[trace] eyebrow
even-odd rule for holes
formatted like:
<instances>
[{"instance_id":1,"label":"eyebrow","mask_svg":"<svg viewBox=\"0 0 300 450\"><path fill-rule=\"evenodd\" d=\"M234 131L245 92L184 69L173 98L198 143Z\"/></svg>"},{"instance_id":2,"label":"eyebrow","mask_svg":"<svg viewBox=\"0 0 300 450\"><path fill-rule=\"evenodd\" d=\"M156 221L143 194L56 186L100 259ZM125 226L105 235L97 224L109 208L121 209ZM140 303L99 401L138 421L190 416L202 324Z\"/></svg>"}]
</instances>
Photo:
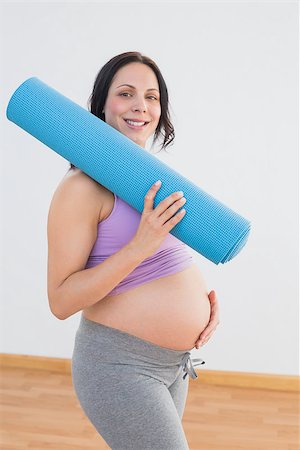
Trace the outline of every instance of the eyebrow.
<instances>
[{"instance_id":1,"label":"eyebrow","mask_svg":"<svg viewBox=\"0 0 300 450\"><path fill-rule=\"evenodd\" d=\"M131 85L127 84L123 84L117 87L118 88L122 86L127 86L132 88L135 89L135 87ZM155 88L151 88L147 89L147 91L153 90L157 90L155 91L160 92Z\"/></svg>"}]
</instances>

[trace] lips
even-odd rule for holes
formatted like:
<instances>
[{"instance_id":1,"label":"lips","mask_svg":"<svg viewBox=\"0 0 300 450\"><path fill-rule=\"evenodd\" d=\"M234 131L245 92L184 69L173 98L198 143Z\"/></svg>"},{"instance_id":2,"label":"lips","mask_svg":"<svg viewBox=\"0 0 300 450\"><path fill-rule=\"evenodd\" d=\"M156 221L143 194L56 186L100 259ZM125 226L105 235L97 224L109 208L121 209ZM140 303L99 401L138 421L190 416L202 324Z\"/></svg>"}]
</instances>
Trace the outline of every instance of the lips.
<instances>
[{"instance_id":1,"label":"lips","mask_svg":"<svg viewBox=\"0 0 300 450\"><path fill-rule=\"evenodd\" d=\"M144 129L147 125L150 122L140 120L124 119L124 120L129 128L136 129ZM139 122L137 123L144 122L144 125L136 125L136 126L131 124L126 121L129 120L133 122Z\"/></svg>"}]
</instances>

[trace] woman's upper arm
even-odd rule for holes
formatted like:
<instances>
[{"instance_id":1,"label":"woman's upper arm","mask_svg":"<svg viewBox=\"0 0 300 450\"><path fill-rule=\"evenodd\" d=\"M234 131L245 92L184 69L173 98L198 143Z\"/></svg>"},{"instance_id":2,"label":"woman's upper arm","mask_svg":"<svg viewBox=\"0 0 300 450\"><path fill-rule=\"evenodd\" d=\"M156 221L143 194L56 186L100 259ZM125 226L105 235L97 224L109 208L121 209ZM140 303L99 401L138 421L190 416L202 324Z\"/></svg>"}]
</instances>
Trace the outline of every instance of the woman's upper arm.
<instances>
[{"instance_id":1,"label":"woman's upper arm","mask_svg":"<svg viewBox=\"0 0 300 450\"><path fill-rule=\"evenodd\" d=\"M47 228L48 248L47 288L50 307L56 290L70 275L84 269L86 262L97 237L97 227L99 219L99 211L101 207L100 200L99 191L94 181L83 175L81 176L72 176L62 181L55 192L51 201L48 216Z\"/></svg>"}]
</instances>

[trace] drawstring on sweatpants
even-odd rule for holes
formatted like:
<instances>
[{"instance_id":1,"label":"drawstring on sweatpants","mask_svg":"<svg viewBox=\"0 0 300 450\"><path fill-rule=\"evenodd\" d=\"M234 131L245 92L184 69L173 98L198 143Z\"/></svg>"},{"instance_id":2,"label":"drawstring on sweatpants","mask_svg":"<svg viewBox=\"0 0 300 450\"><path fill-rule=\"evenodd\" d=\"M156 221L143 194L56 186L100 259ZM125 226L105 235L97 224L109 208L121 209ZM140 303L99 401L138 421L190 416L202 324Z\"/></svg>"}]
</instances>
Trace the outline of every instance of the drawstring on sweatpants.
<instances>
[{"instance_id":1,"label":"drawstring on sweatpants","mask_svg":"<svg viewBox=\"0 0 300 450\"><path fill-rule=\"evenodd\" d=\"M183 377L183 380L189 373L189 376L193 379L199 378L198 377L194 369L193 362L195 366L201 365L206 363L205 362L204 360L200 358L193 358L193 360L190 356L190 352L186 352L182 360L181 364L183 367L183 371L186 372Z\"/></svg>"}]
</instances>

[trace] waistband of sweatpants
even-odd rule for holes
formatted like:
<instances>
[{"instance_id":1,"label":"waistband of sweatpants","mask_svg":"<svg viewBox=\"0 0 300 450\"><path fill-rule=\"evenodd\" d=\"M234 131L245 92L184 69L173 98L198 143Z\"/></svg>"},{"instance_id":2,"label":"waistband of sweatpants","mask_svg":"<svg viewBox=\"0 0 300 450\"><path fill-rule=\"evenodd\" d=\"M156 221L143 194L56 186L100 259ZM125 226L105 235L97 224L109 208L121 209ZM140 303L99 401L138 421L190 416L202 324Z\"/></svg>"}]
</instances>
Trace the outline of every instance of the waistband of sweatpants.
<instances>
[{"instance_id":1,"label":"waistband of sweatpants","mask_svg":"<svg viewBox=\"0 0 300 450\"><path fill-rule=\"evenodd\" d=\"M189 354L192 349L182 350L176 350L163 347L123 331L97 322L86 319L82 313L77 334L79 336L83 336L84 338L99 342L102 348L110 348L114 351L118 350L137 355L147 355L147 358L151 359L175 364L182 361L184 355Z\"/></svg>"}]
</instances>

